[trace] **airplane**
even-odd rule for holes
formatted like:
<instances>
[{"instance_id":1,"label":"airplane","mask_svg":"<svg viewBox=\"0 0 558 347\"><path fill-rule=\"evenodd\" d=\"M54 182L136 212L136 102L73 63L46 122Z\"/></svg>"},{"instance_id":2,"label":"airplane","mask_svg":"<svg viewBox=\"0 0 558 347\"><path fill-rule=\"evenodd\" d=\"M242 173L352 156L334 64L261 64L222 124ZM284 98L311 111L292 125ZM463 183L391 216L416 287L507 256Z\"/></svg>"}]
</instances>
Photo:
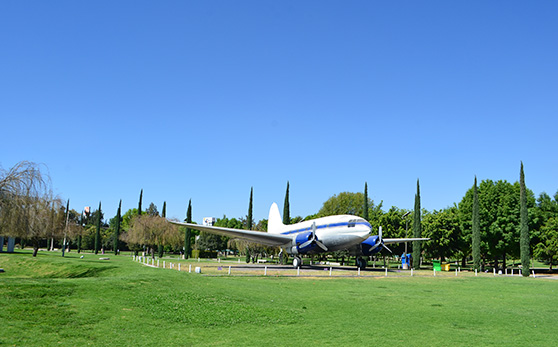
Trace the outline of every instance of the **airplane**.
<instances>
[{"instance_id":1,"label":"airplane","mask_svg":"<svg viewBox=\"0 0 558 347\"><path fill-rule=\"evenodd\" d=\"M280 259L286 253L293 257L293 268L299 268L302 264L301 255L308 255L332 252L342 250L348 250L351 255L357 256L356 264L358 268L365 269L367 262L361 256L370 256L379 252L384 248L391 252L386 244L429 240L429 238L382 238L382 230L380 226L378 235L371 235L372 226L364 218L352 215L338 215L323 217L290 225L283 224L277 204L273 203L270 209L267 232L200 225L168 220L172 223L197 230L258 243L265 245L280 247Z\"/></svg>"}]
</instances>

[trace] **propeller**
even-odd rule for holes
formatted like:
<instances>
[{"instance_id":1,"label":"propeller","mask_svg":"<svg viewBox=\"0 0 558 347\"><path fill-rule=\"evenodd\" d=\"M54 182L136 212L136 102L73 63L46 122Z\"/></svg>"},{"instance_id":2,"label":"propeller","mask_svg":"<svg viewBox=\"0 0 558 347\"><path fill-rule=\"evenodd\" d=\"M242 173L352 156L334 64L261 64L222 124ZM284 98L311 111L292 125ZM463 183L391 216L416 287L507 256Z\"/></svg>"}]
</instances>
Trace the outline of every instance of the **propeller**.
<instances>
[{"instance_id":1,"label":"propeller","mask_svg":"<svg viewBox=\"0 0 558 347\"><path fill-rule=\"evenodd\" d=\"M368 251L371 251L375 249L380 246L380 245L391 253L393 254L392 250L386 246L383 242L382 235L382 228L380 225L378 233L378 242Z\"/></svg>"},{"instance_id":2,"label":"propeller","mask_svg":"<svg viewBox=\"0 0 558 347\"><path fill-rule=\"evenodd\" d=\"M328 251L328 249L322 242L317 239L316 234L316 226L315 221L312 225L312 235L310 239L299 246L300 248L304 248L308 246L313 243L314 243L324 251Z\"/></svg>"}]
</instances>

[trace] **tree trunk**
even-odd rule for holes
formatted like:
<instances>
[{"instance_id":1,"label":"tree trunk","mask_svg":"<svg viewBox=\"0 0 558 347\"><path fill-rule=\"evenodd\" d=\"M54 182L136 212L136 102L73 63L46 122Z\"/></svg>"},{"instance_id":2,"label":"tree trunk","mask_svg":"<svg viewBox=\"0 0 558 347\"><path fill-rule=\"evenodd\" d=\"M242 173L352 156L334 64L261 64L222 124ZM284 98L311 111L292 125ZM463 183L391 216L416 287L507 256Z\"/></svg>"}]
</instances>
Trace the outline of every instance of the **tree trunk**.
<instances>
[{"instance_id":1,"label":"tree trunk","mask_svg":"<svg viewBox=\"0 0 558 347\"><path fill-rule=\"evenodd\" d=\"M39 249L39 241L37 240L33 240L33 255L31 256L36 257Z\"/></svg>"},{"instance_id":2,"label":"tree trunk","mask_svg":"<svg viewBox=\"0 0 558 347\"><path fill-rule=\"evenodd\" d=\"M506 255L505 253L503 254L502 265L503 270L505 273L506 265Z\"/></svg>"}]
</instances>

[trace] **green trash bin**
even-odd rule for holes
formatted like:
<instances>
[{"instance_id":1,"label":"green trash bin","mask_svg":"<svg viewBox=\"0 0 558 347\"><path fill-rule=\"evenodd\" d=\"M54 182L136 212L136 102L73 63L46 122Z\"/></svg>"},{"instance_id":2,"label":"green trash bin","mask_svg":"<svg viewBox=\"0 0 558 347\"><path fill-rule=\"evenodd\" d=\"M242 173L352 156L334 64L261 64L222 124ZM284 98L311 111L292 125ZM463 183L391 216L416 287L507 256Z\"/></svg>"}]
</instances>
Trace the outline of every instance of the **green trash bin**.
<instances>
[{"instance_id":1,"label":"green trash bin","mask_svg":"<svg viewBox=\"0 0 558 347\"><path fill-rule=\"evenodd\" d=\"M437 271L441 271L441 264L440 260L434 260L432 261L433 263L433 270Z\"/></svg>"}]
</instances>

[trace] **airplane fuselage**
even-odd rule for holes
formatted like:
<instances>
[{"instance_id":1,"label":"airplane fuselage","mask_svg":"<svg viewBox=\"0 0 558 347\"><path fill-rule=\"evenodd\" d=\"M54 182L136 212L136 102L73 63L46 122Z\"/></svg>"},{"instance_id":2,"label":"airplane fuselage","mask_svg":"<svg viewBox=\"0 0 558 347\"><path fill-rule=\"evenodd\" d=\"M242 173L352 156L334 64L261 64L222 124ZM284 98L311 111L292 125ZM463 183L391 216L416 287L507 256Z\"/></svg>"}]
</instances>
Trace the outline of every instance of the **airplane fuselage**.
<instances>
[{"instance_id":1,"label":"airplane fuselage","mask_svg":"<svg viewBox=\"0 0 558 347\"><path fill-rule=\"evenodd\" d=\"M280 230L269 231L275 233L287 236L292 236L293 240L290 245L285 245L285 252L292 254L312 254L325 252L325 250L316 246L300 247L312 237L313 227L315 223L315 238L322 243L326 247L328 252L348 249L364 241L370 236L371 230L371 225L367 221L360 217L351 215L337 215L320 218L291 225L282 225Z\"/></svg>"}]
</instances>

